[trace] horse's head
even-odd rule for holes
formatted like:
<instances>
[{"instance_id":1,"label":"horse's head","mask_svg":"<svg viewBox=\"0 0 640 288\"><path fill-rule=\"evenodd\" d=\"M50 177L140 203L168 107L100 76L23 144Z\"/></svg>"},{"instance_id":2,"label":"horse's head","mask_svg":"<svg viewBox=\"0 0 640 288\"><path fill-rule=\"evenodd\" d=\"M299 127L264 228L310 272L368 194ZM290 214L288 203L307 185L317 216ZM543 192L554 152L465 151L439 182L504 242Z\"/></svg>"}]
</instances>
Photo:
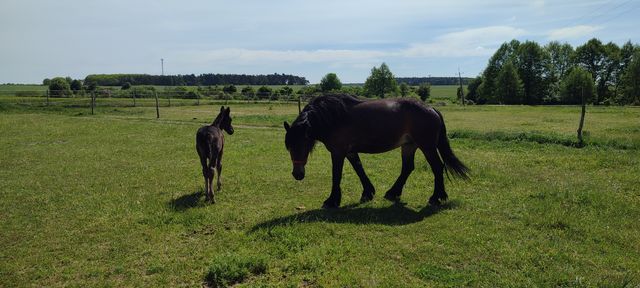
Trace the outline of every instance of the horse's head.
<instances>
[{"instance_id":1,"label":"horse's head","mask_svg":"<svg viewBox=\"0 0 640 288\"><path fill-rule=\"evenodd\" d=\"M288 122L284 122L284 127L286 131L285 140L285 145L290 154L293 166L292 176L297 180L302 180L305 176L305 165L307 162L308 157L314 146L315 141L311 135L309 123L308 121L298 121L289 126Z\"/></svg>"},{"instance_id":2,"label":"horse's head","mask_svg":"<svg viewBox=\"0 0 640 288\"><path fill-rule=\"evenodd\" d=\"M230 107L225 108L224 106L221 106L220 112L218 116L214 122L219 121L219 128L225 131L230 135L234 134L234 130L232 124L232 119L230 115Z\"/></svg>"}]
</instances>

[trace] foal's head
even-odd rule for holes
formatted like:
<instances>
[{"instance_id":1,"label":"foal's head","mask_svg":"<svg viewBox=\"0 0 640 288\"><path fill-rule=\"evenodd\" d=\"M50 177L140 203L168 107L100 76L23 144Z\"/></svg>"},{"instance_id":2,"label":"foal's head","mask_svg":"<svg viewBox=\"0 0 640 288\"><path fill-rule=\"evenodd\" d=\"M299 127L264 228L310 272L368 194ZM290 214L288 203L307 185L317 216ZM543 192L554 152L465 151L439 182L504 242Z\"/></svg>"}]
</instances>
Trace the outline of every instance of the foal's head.
<instances>
[{"instance_id":1,"label":"foal's head","mask_svg":"<svg viewBox=\"0 0 640 288\"><path fill-rule=\"evenodd\" d=\"M292 176L297 180L302 180L305 176L305 165L307 162L308 156L314 147L315 141L311 134L309 123L308 121L296 121L291 126L286 122L284 122L284 127L286 131L285 142L286 147L290 154L293 166Z\"/></svg>"},{"instance_id":2,"label":"foal's head","mask_svg":"<svg viewBox=\"0 0 640 288\"><path fill-rule=\"evenodd\" d=\"M224 106L221 106L220 112L219 114L214 121L212 125L217 126L221 129L225 131L230 135L234 134L234 130L232 124L231 125L232 121L230 114L230 107L225 108Z\"/></svg>"}]
</instances>

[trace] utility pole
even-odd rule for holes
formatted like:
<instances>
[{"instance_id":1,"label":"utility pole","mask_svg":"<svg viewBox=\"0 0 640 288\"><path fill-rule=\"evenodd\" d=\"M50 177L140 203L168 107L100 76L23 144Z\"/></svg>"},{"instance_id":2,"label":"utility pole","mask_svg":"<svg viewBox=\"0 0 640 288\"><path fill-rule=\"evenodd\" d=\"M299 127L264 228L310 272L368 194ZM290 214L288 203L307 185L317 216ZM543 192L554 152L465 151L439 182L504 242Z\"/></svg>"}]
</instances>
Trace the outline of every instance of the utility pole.
<instances>
[{"instance_id":1,"label":"utility pole","mask_svg":"<svg viewBox=\"0 0 640 288\"><path fill-rule=\"evenodd\" d=\"M164 59L162 57L161 60L161 75L164 76L164 67L163 63Z\"/></svg>"},{"instance_id":2,"label":"utility pole","mask_svg":"<svg viewBox=\"0 0 640 288\"><path fill-rule=\"evenodd\" d=\"M461 75L459 67L458 67L459 85L460 96L461 98L462 106L465 106L464 92L462 84Z\"/></svg>"}]
</instances>

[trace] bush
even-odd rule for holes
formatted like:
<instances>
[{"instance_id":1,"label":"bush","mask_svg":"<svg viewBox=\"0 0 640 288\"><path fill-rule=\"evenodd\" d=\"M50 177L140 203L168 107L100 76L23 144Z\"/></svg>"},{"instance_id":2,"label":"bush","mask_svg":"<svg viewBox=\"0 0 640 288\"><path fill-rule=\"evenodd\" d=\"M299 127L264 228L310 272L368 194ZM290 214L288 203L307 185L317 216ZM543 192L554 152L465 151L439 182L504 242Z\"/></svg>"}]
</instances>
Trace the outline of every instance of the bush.
<instances>
[{"instance_id":1,"label":"bush","mask_svg":"<svg viewBox=\"0 0 640 288\"><path fill-rule=\"evenodd\" d=\"M205 280L211 287L227 287L234 284L242 282L252 274L256 276L267 272L267 262L264 258L252 257L244 257L231 254L227 254L215 258L210 266L206 275L205 276Z\"/></svg>"}]
</instances>

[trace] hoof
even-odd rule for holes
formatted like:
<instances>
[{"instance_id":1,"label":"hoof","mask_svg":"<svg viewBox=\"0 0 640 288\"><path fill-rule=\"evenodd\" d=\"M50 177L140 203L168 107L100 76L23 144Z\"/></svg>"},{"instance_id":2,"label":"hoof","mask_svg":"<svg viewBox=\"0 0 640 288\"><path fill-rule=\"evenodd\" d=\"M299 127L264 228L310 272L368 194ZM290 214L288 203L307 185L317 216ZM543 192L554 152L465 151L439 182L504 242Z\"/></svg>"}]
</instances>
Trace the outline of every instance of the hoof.
<instances>
[{"instance_id":1,"label":"hoof","mask_svg":"<svg viewBox=\"0 0 640 288\"><path fill-rule=\"evenodd\" d=\"M437 198L433 197L431 197L428 202L430 205L435 206L439 206L441 205L441 201Z\"/></svg>"},{"instance_id":2,"label":"hoof","mask_svg":"<svg viewBox=\"0 0 640 288\"><path fill-rule=\"evenodd\" d=\"M360 203L363 203L368 202L373 200L374 194L372 193L363 193L360 200Z\"/></svg>"},{"instance_id":3,"label":"hoof","mask_svg":"<svg viewBox=\"0 0 640 288\"><path fill-rule=\"evenodd\" d=\"M386 199L393 202L399 202L400 200L400 196L396 194L387 192L384 197Z\"/></svg>"},{"instance_id":4,"label":"hoof","mask_svg":"<svg viewBox=\"0 0 640 288\"><path fill-rule=\"evenodd\" d=\"M339 208L339 203L337 203L334 201L325 200L322 206L323 209L335 209Z\"/></svg>"}]
</instances>

